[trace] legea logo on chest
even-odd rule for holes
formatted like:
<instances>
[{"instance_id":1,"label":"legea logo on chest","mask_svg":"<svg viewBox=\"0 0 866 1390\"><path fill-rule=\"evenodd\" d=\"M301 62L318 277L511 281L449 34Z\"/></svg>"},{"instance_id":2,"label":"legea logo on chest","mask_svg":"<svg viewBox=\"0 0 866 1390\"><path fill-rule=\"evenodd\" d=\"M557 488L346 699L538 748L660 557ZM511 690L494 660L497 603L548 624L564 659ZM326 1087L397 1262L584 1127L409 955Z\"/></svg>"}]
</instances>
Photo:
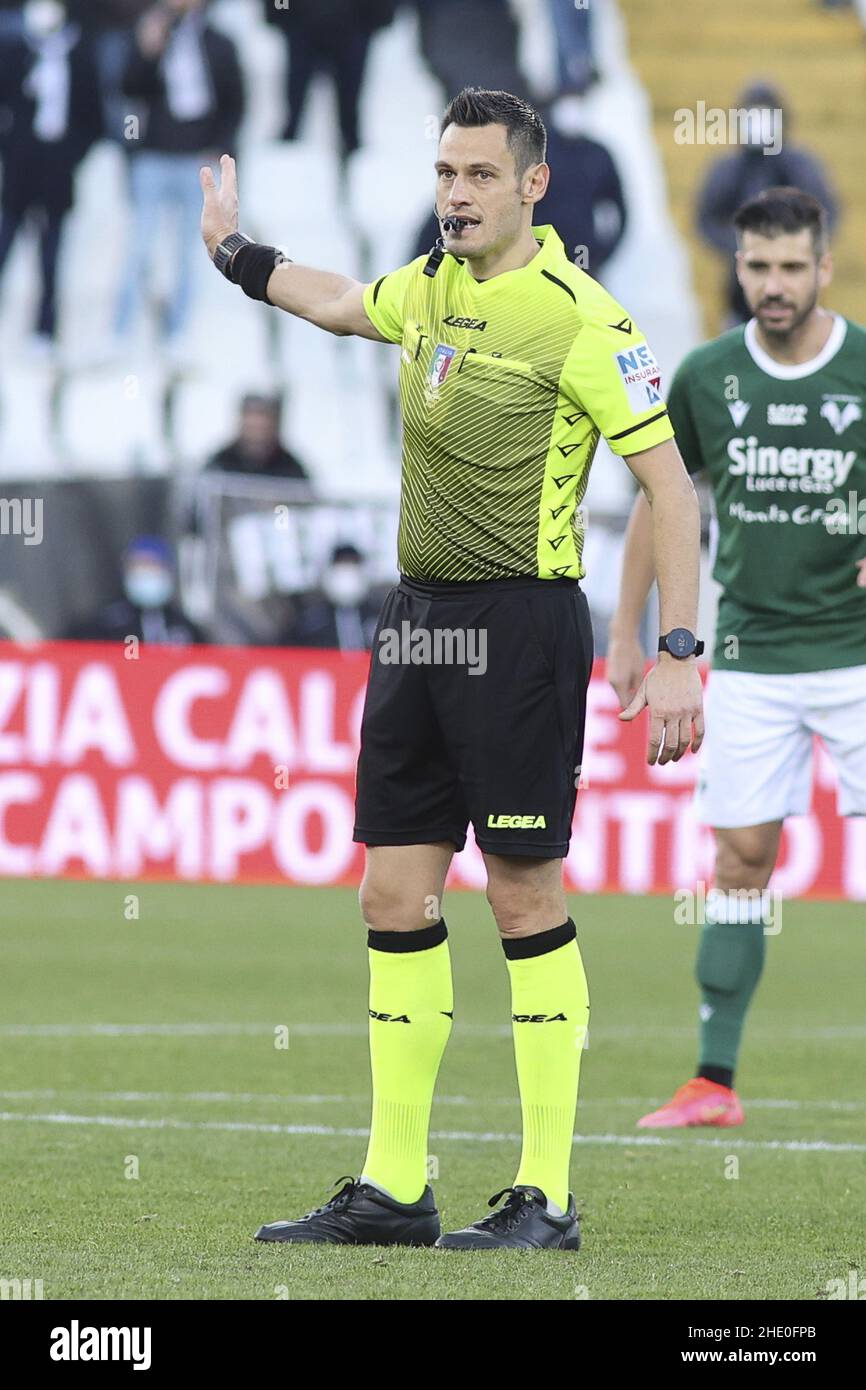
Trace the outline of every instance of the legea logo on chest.
<instances>
[{"instance_id":1,"label":"legea logo on chest","mask_svg":"<svg viewBox=\"0 0 866 1390\"><path fill-rule=\"evenodd\" d=\"M744 478L747 490L814 493L831 493L844 485L858 456L856 450L806 447L760 445L756 435L731 438L727 445L728 471L731 476Z\"/></svg>"}]
</instances>

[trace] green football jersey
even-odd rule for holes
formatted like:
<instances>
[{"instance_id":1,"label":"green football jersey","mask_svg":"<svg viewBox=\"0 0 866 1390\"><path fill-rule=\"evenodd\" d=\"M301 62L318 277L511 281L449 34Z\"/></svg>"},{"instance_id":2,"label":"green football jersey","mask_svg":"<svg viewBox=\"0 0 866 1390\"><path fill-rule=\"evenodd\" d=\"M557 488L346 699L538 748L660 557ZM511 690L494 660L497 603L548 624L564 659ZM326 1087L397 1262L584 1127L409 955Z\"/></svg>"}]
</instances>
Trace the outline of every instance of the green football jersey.
<instances>
[{"instance_id":1,"label":"green football jersey","mask_svg":"<svg viewBox=\"0 0 866 1390\"><path fill-rule=\"evenodd\" d=\"M714 576L722 587L713 662L717 668L764 673L812 672L866 663L866 589L857 587L857 561L866 554L866 330L836 314L828 341L816 358L795 367L778 363L758 343L755 319L688 353L671 383L668 408L688 471L706 471L715 502L716 542Z\"/></svg>"},{"instance_id":2,"label":"green football jersey","mask_svg":"<svg viewBox=\"0 0 866 1390\"><path fill-rule=\"evenodd\" d=\"M409 578L446 582L476 581L527 575L547 579L582 577L583 531L579 511L600 434L618 455L634 454L672 437L656 359L635 323L605 289L568 259L557 233L547 226L532 228L540 249L527 265L476 282L463 261L447 254L434 277L424 275L425 255L365 287L364 310L383 338L401 344L400 389L403 426L402 482L398 551L400 571Z\"/></svg>"}]
</instances>

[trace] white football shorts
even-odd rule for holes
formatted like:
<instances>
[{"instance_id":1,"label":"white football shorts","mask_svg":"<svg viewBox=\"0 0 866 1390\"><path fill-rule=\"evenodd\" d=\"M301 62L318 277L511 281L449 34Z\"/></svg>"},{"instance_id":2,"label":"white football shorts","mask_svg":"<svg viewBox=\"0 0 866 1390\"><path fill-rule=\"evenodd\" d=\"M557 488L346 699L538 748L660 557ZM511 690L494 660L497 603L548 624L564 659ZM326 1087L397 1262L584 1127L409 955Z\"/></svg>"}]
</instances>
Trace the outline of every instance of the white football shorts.
<instances>
[{"instance_id":1,"label":"white football shorts","mask_svg":"<svg viewBox=\"0 0 866 1390\"><path fill-rule=\"evenodd\" d=\"M710 672L705 699L706 737L701 751L695 805L700 822L718 828L746 827L809 813L813 770L813 734L822 738L839 778L838 810L842 816L866 815L866 665L810 673L770 674L714 670Z\"/></svg>"}]
</instances>

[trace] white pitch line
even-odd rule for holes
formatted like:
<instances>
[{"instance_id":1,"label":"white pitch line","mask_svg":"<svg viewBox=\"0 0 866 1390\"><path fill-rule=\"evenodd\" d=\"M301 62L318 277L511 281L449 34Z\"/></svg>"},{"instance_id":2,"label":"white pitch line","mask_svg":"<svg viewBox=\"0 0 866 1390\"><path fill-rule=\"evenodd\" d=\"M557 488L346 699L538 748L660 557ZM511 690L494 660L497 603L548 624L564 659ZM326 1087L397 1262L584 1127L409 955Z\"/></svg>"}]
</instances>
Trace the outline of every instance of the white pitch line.
<instances>
[{"instance_id":1,"label":"white pitch line","mask_svg":"<svg viewBox=\"0 0 866 1390\"><path fill-rule=\"evenodd\" d=\"M58 1112L43 1114L0 1112L0 1122L47 1123L51 1124L159 1130L246 1132L291 1136L312 1135L323 1137L367 1138L369 1134L368 1128L312 1125L290 1125L221 1121L188 1121L169 1118L138 1118L100 1115L90 1116ZM714 1139L691 1137L686 1141L695 1146L731 1149L780 1150L795 1152L866 1153L866 1144L792 1140L756 1141L729 1137ZM664 1138L656 1136L630 1136L612 1134L574 1135L574 1145L640 1147L673 1147L684 1143L684 1138ZM459 1141L482 1143L520 1143L521 1135L517 1133L483 1131L440 1131L430 1132L430 1140Z\"/></svg>"},{"instance_id":2,"label":"white pitch line","mask_svg":"<svg viewBox=\"0 0 866 1390\"><path fill-rule=\"evenodd\" d=\"M148 1037L273 1036L275 1026L287 1026L290 1035L305 1037L368 1037L367 1023L311 1022L288 1023L278 1020L276 1024L219 1022L211 1023L187 1022L127 1024L102 1023L88 1024L0 1024L0 1038ZM771 1025L755 1026L750 1029L750 1037L771 1040L809 1040L822 1041L866 1039L866 1025L854 1025L776 1028ZM632 1025L612 1026L598 1025L590 1030L590 1042L626 1040L672 1040L695 1037L695 1029L691 1026L674 1027ZM486 1037L511 1037L511 1024L482 1024L457 1021L454 1028L457 1035Z\"/></svg>"},{"instance_id":3,"label":"white pitch line","mask_svg":"<svg viewBox=\"0 0 866 1390\"><path fill-rule=\"evenodd\" d=\"M125 1090L107 1091L68 1087L35 1089L0 1090L0 1100L53 1100L64 1097L87 1097L94 1100L113 1102L226 1103L254 1104L258 1103L288 1105L369 1104L369 1094L346 1095L329 1093L286 1094L224 1091L202 1091L186 1092ZM820 1099L746 1098L747 1109L822 1110L844 1113L858 1113L866 1109L866 1102ZM512 1097L449 1095L437 1095L433 1104L458 1107L476 1107L483 1105L517 1107L519 1100L516 1094ZM579 1107L620 1107L634 1109L659 1105L665 1100L664 1096L642 1097L580 1097Z\"/></svg>"}]
</instances>

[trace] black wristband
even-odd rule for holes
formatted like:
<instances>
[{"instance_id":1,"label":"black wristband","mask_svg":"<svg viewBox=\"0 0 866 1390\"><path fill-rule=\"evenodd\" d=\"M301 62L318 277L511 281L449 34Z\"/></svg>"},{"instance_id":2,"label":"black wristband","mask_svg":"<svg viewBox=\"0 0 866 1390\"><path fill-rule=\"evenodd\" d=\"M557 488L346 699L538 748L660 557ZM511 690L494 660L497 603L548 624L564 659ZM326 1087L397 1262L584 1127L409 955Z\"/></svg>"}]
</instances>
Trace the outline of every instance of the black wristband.
<instances>
[{"instance_id":1,"label":"black wristband","mask_svg":"<svg viewBox=\"0 0 866 1390\"><path fill-rule=\"evenodd\" d=\"M256 244L242 245L234 254L230 267L230 276L233 282L239 285L247 296L257 301L272 304L267 295L267 287L272 273L279 264L285 263L288 259L278 248Z\"/></svg>"}]
</instances>

